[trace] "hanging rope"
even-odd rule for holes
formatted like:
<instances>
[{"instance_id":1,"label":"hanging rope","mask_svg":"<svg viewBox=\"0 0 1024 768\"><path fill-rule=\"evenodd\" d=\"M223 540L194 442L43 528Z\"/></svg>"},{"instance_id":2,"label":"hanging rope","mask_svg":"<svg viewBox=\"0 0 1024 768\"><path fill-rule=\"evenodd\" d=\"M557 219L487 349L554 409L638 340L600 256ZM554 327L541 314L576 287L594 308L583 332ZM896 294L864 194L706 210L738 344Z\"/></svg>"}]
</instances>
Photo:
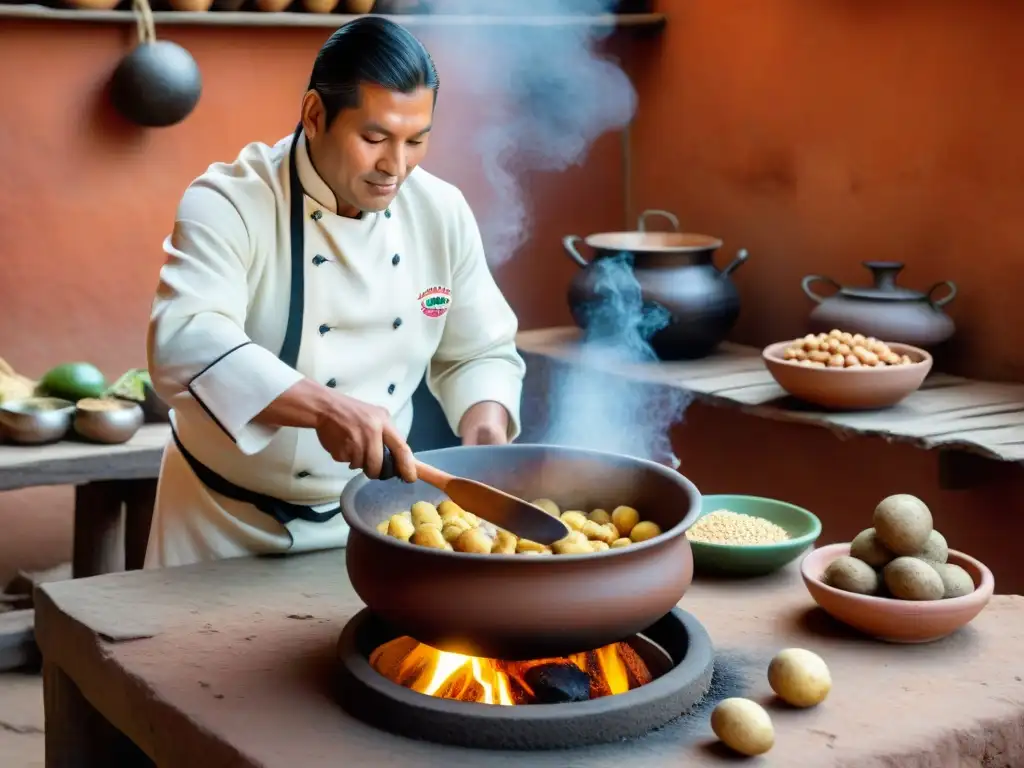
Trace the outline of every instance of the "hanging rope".
<instances>
[{"instance_id":1,"label":"hanging rope","mask_svg":"<svg viewBox=\"0 0 1024 768\"><path fill-rule=\"evenodd\" d=\"M140 44L147 43L152 43L156 41L155 24L153 13L148 0L132 0L132 4L135 15L139 40Z\"/></svg>"}]
</instances>

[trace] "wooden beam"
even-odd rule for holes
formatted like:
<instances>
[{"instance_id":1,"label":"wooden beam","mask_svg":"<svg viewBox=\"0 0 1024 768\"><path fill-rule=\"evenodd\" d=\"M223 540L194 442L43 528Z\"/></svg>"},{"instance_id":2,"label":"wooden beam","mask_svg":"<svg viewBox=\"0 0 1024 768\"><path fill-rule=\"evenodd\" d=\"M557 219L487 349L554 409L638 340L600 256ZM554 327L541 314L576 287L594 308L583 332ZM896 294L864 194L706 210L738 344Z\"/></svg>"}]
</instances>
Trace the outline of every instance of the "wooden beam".
<instances>
[{"instance_id":1,"label":"wooden beam","mask_svg":"<svg viewBox=\"0 0 1024 768\"><path fill-rule=\"evenodd\" d=\"M401 14L382 16L397 23L414 28L504 27L528 28L579 27L619 30L660 31L667 22L666 14L651 13L647 14L555 15L495 15ZM152 14L157 26L213 26L248 27L336 28L358 17L354 15L283 12L200 12L157 11ZM135 15L129 10L78 10L32 5L0 4L0 18L87 23L136 24Z\"/></svg>"}]
</instances>

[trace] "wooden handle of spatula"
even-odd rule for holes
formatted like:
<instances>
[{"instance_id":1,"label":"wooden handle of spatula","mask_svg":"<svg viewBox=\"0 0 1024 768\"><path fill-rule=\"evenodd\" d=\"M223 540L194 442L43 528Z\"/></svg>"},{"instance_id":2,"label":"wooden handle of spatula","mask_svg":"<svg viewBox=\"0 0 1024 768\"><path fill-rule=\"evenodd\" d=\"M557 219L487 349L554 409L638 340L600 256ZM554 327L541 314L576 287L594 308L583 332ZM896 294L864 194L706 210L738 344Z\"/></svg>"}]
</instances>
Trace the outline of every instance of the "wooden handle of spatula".
<instances>
[{"instance_id":1,"label":"wooden handle of spatula","mask_svg":"<svg viewBox=\"0 0 1024 768\"><path fill-rule=\"evenodd\" d=\"M442 491L446 491L448 485L454 478L454 476L441 470L417 460L416 465L417 475L419 479L437 488Z\"/></svg>"},{"instance_id":2,"label":"wooden handle of spatula","mask_svg":"<svg viewBox=\"0 0 1024 768\"><path fill-rule=\"evenodd\" d=\"M416 465L418 478L440 490L445 491L449 482L454 479L454 476L417 460ZM385 445L383 449L383 456L382 469L378 479L387 480L397 477L397 473L393 456L389 448Z\"/></svg>"}]
</instances>

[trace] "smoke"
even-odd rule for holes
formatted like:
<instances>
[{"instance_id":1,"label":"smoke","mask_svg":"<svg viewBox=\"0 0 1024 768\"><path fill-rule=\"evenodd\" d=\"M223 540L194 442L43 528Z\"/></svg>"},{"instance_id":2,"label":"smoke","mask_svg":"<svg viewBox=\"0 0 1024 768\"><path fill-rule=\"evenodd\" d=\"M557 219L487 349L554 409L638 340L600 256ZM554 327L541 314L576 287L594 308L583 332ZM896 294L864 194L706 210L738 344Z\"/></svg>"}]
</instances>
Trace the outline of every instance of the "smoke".
<instances>
[{"instance_id":1,"label":"smoke","mask_svg":"<svg viewBox=\"0 0 1024 768\"><path fill-rule=\"evenodd\" d=\"M485 24L468 27L459 40L459 85L468 89L477 107L475 147L495 199L480 224L492 269L509 260L532 233L522 180L528 171L558 172L582 161L593 142L605 133L626 128L634 114L638 97L623 70L597 50L609 30L572 22L561 24ZM643 300L628 255L600 260L589 268L594 272L597 297L587 308L588 325L579 365L554 370L543 400L549 420L538 442L588 448L650 458L677 466L668 433L690 402L690 396L679 390L637 383L607 372L621 366L657 360L648 341L671 320L666 310ZM574 16L610 13L616 0L423 0L416 9L432 13L478 13L483 5L490 16Z\"/></svg>"},{"instance_id":2,"label":"smoke","mask_svg":"<svg viewBox=\"0 0 1024 768\"><path fill-rule=\"evenodd\" d=\"M475 153L480 157L487 181L496 198L480 222L490 266L494 268L506 262L530 236L531 223L521 177L531 171L559 172L583 160L591 144L606 132L623 128L631 121L636 107L636 94L627 76L615 62L601 57L596 47L609 32L586 24L485 24L469 27L459 40L459 87L467 87L479 112L473 118L483 126L475 133ZM615 0L424 0L417 8L429 13L478 13L484 3L489 16L569 16L592 15L610 12Z\"/></svg>"},{"instance_id":3,"label":"smoke","mask_svg":"<svg viewBox=\"0 0 1024 768\"><path fill-rule=\"evenodd\" d=\"M600 450L652 459L678 468L679 462L672 449L669 433L670 426L680 420L693 395L679 389L640 383L622 376L624 367L658 360L649 343L652 336L670 323L670 315L663 307L643 299L640 286L634 275L631 256L623 254L598 260L592 264L594 297L583 309L586 329L577 364L553 370L547 395L548 422L539 442Z\"/></svg>"}]
</instances>

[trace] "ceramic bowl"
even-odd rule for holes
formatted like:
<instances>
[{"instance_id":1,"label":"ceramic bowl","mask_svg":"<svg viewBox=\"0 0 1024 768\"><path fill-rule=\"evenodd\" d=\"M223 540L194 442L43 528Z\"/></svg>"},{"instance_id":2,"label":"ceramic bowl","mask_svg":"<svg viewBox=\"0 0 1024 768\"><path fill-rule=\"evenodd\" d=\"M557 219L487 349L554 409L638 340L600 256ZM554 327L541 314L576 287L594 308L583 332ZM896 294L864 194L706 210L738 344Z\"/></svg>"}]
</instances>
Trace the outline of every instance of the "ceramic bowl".
<instances>
[{"instance_id":1,"label":"ceramic bowl","mask_svg":"<svg viewBox=\"0 0 1024 768\"><path fill-rule=\"evenodd\" d=\"M70 430L74 403L63 399L48 397L32 397L19 400L7 402L0 405L0 432L11 442L24 445L39 445L55 442L64 438Z\"/></svg>"},{"instance_id":2,"label":"ceramic bowl","mask_svg":"<svg viewBox=\"0 0 1024 768\"><path fill-rule=\"evenodd\" d=\"M994 592L994 578L990 570L979 561L963 553L950 550L948 561L965 569L975 583L975 591L963 597L931 601L908 601L891 598L859 595L833 588L822 581L822 576L829 564L839 557L849 555L850 543L837 543L817 549L807 555L801 563L801 574L809 592L818 605L834 618L876 639L897 643L927 643L949 635L972 621L984 608Z\"/></svg>"},{"instance_id":3,"label":"ceramic bowl","mask_svg":"<svg viewBox=\"0 0 1024 768\"><path fill-rule=\"evenodd\" d=\"M110 398L80 400L75 408L73 426L76 433L83 438L92 442L111 444L125 443L137 433L144 421L143 409L136 403L124 400Z\"/></svg>"},{"instance_id":4,"label":"ceramic bowl","mask_svg":"<svg viewBox=\"0 0 1024 768\"><path fill-rule=\"evenodd\" d=\"M751 576L765 575L786 566L815 543L821 532L821 521L806 509L775 499L743 495L703 495L701 517L717 510L726 510L765 519L785 529L791 538L783 542L759 545L739 545L707 543L690 540L696 574Z\"/></svg>"},{"instance_id":5,"label":"ceramic bowl","mask_svg":"<svg viewBox=\"0 0 1024 768\"><path fill-rule=\"evenodd\" d=\"M907 365L845 368L812 368L783 358L784 350L793 344L794 339L773 344L763 350L762 356L767 368L780 387L792 396L824 408L838 410L868 410L888 407L896 404L919 389L932 367L932 357L927 351L902 343L889 343L889 348L895 353L908 355L913 362Z\"/></svg>"}]
</instances>

